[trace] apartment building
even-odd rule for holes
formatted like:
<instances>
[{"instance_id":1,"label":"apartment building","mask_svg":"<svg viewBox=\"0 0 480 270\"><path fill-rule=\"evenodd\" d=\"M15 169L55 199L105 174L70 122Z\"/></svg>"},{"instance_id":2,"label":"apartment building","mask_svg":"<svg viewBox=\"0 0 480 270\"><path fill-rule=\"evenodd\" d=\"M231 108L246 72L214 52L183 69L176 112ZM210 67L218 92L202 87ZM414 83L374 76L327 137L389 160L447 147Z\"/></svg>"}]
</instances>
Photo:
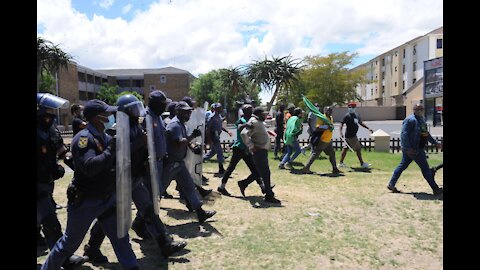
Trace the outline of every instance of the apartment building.
<instances>
[{"instance_id":1,"label":"apartment building","mask_svg":"<svg viewBox=\"0 0 480 270\"><path fill-rule=\"evenodd\" d=\"M436 58L443 57L443 26L424 35L411 40L376 57L369 61L354 68L355 69L366 69L366 74L367 84L357 86L357 93L363 99L361 106L387 106L400 107L405 106L407 115L411 112L413 106L416 102L423 101L424 71L424 62ZM443 99L443 95L437 98L436 103L441 105Z\"/></svg>"},{"instance_id":2,"label":"apartment building","mask_svg":"<svg viewBox=\"0 0 480 270\"><path fill-rule=\"evenodd\" d=\"M76 103L83 104L88 100L96 98L98 92L103 83L107 83L112 86L119 85L119 93L125 91L137 92L143 96L147 106L148 101L148 96L150 92L156 89L163 90L171 100L178 100L187 95L189 91L191 83L196 78L190 72L170 66L169 67L152 69L102 69L96 70L71 62L67 69L61 69L58 76L58 82L56 88L56 93L60 96L69 100L71 104ZM60 125L68 126L72 118L70 114L70 110L60 110L59 121Z\"/></svg>"}]
</instances>

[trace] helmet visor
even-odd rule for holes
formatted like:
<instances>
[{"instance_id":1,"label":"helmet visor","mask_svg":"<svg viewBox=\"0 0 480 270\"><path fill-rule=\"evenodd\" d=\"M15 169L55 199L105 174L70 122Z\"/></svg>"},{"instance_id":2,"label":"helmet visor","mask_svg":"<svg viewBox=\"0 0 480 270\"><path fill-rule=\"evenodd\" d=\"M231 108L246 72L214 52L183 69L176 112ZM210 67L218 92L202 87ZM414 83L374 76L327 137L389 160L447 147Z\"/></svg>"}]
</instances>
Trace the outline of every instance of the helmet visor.
<instances>
[{"instance_id":1,"label":"helmet visor","mask_svg":"<svg viewBox=\"0 0 480 270\"><path fill-rule=\"evenodd\" d=\"M146 115L146 111L144 106L142 102L138 101L134 101L134 102L129 103L124 106L125 110L125 112L131 116L136 117L143 117Z\"/></svg>"},{"instance_id":2,"label":"helmet visor","mask_svg":"<svg viewBox=\"0 0 480 270\"><path fill-rule=\"evenodd\" d=\"M41 106L49 108L56 109L62 108L60 109L65 109L69 108L69 101L60 97L47 93L37 93L37 103L40 107Z\"/></svg>"}]
</instances>

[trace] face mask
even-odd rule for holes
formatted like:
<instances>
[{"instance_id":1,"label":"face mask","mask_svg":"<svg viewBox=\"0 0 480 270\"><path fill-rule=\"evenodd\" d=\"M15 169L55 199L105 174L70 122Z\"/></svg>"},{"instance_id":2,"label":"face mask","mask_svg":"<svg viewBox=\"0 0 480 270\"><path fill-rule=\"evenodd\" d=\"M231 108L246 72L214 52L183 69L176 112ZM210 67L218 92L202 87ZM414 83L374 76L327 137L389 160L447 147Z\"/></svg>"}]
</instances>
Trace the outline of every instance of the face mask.
<instances>
[{"instance_id":1,"label":"face mask","mask_svg":"<svg viewBox=\"0 0 480 270\"><path fill-rule=\"evenodd\" d=\"M108 129L112 127L115 122L115 118L114 118L113 114L109 116L108 117L108 122L104 122L103 124L104 124L105 129Z\"/></svg>"},{"instance_id":2,"label":"face mask","mask_svg":"<svg viewBox=\"0 0 480 270\"><path fill-rule=\"evenodd\" d=\"M348 112L350 113L354 113L355 112L355 108L348 108Z\"/></svg>"}]
</instances>

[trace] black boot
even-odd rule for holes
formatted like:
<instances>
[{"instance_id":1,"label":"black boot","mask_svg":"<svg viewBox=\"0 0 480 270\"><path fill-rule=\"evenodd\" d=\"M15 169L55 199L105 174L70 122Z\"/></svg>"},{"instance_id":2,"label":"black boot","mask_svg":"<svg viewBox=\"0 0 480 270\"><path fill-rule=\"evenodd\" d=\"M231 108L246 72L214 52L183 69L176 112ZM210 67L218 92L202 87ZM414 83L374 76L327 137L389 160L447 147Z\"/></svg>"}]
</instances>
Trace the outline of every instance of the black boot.
<instances>
[{"instance_id":1,"label":"black boot","mask_svg":"<svg viewBox=\"0 0 480 270\"><path fill-rule=\"evenodd\" d=\"M223 177L223 176L225 172L225 168L224 170L223 164L218 164L219 170L216 174L213 174L217 177Z\"/></svg>"},{"instance_id":2,"label":"black boot","mask_svg":"<svg viewBox=\"0 0 480 270\"><path fill-rule=\"evenodd\" d=\"M86 260L87 258L73 254L63 263L62 267L66 270L72 270L83 264Z\"/></svg>"},{"instance_id":3,"label":"black boot","mask_svg":"<svg viewBox=\"0 0 480 270\"><path fill-rule=\"evenodd\" d=\"M205 221L209 218L215 215L216 213L216 211L212 210L213 211L208 210L206 211L200 207L197 209L196 210L197 214L199 222L199 223L203 223Z\"/></svg>"},{"instance_id":4,"label":"black boot","mask_svg":"<svg viewBox=\"0 0 480 270\"><path fill-rule=\"evenodd\" d=\"M183 241L173 241L173 239L168 235L161 235L156 239L159 246L161 250L162 255L166 258L167 258L173 254L180 251L181 250L187 245L187 242Z\"/></svg>"},{"instance_id":5,"label":"black boot","mask_svg":"<svg viewBox=\"0 0 480 270\"><path fill-rule=\"evenodd\" d=\"M211 194L212 190L210 189L207 190L200 186L196 186L197 189L201 196L204 198Z\"/></svg>"},{"instance_id":6,"label":"black boot","mask_svg":"<svg viewBox=\"0 0 480 270\"><path fill-rule=\"evenodd\" d=\"M237 182L238 185L241 193L243 196L244 198L245 196L245 189L247 188L248 184L246 181L247 180L241 180Z\"/></svg>"},{"instance_id":7,"label":"black boot","mask_svg":"<svg viewBox=\"0 0 480 270\"><path fill-rule=\"evenodd\" d=\"M150 239L152 238L148 231L147 231L144 220L138 216L137 215L132 223L132 229L137 235L139 237L143 239Z\"/></svg>"},{"instance_id":8,"label":"black boot","mask_svg":"<svg viewBox=\"0 0 480 270\"><path fill-rule=\"evenodd\" d=\"M84 247L84 252L83 256L86 256L90 262L100 264L105 263L109 263L109 261L107 257L102 254L99 248L96 248L89 246L87 243Z\"/></svg>"}]
</instances>

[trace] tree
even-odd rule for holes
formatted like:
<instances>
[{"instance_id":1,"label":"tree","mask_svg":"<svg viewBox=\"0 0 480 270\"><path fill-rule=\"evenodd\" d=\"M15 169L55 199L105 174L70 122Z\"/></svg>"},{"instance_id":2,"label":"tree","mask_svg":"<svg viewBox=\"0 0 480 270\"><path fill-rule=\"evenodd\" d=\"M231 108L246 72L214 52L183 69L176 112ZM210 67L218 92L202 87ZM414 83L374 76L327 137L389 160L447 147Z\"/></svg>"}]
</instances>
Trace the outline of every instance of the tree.
<instances>
[{"instance_id":1,"label":"tree","mask_svg":"<svg viewBox=\"0 0 480 270\"><path fill-rule=\"evenodd\" d=\"M360 70L352 71L346 67L351 65L357 54L348 52L332 53L325 57L317 56L306 56L303 61L306 65L303 71L300 75L299 80L300 85L295 86L296 90L305 95L313 102L318 102L321 107L328 106L336 103L342 104L348 101L359 100L358 94L355 89L357 85L365 81L365 70Z\"/></svg>"},{"instance_id":2,"label":"tree","mask_svg":"<svg viewBox=\"0 0 480 270\"><path fill-rule=\"evenodd\" d=\"M68 69L68 64L73 58L72 56L62 50L56 45L51 42L41 38L37 36L37 93L40 89L41 80L46 72L47 73L53 76L55 76L61 67Z\"/></svg>"},{"instance_id":3,"label":"tree","mask_svg":"<svg viewBox=\"0 0 480 270\"><path fill-rule=\"evenodd\" d=\"M116 103L117 97L117 93L119 89L119 86L117 85L112 86L107 83L103 83L100 87L100 88L97 94L97 98L101 100L110 105L114 105Z\"/></svg>"},{"instance_id":4,"label":"tree","mask_svg":"<svg viewBox=\"0 0 480 270\"><path fill-rule=\"evenodd\" d=\"M303 67L301 61L295 60L289 55L282 57L272 57L272 61L266 58L260 61L256 61L247 67L246 75L250 79L252 83L260 85L268 92L273 92L272 98L267 105L267 110L269 112L278 94L285 90L288 96L288 90L294 82L298 80L298 76Z\"/></svg>"},{"instance_id":5,"label":"tree","mask_svg":"<svg viewBox=\"0 0 480 270\"><path fill-rule=\"evenodd\" d=\"M137 92L131 91L124 91L116 95L116 101L120 96L129 94L134 96L138 98L142 103L144 103L143 96Z\"/></svg>"},{"instance_id":6,"label":"tree","mask_svg":"<svg viewBox=\"0 0 480 270\"><path fill-rule=\"evenodd\" d=\"M44 73L41 77L40 83L38 87L39 92L44 92L42 93L48 92L52 94L56 94L55 91L55 78L49 73L45 71L42 72Z\"/></svg>"}]
</instances>

